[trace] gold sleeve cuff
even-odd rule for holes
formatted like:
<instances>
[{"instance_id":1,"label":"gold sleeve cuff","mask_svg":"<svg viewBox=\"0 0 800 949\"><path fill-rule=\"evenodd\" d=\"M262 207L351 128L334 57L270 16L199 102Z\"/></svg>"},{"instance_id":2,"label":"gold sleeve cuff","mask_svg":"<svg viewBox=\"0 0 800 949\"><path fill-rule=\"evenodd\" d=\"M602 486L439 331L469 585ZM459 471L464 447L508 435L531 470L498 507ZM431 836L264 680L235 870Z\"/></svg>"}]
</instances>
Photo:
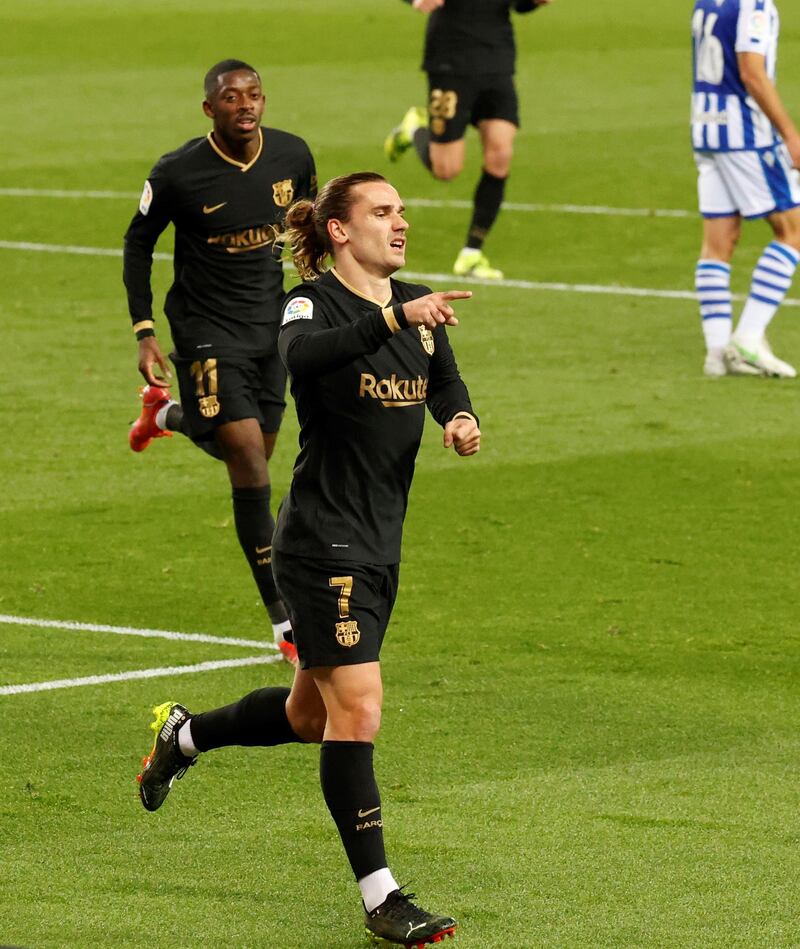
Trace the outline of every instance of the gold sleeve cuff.
<instances>
[{"instance_id":1,"label":"gold sleeve cuff","mask_svg":"<svg viewBox=\"0 0 800 949\"><path fill-rule=\"evenodd\" d=\"M452 421L461 418L463 418L471 420L477 424L477 420L471 413L464 411L460 411L454 415Z\"/></svg>"},{"instance_id":2,"label":"gold sleeve cuff","mask_svg":"<svg viewBox=\"0 0 800 949\"><path fill-rule=\"evenodd\" d=\"M388 307L381 310L382 314L388 326L393 334L401 332L401 328L396 318L395 317L391 307Z\"/></svg>"},{"instance_id":3,"label":"gold sleeve cuff","mask_svg":"<svg viewBox=\"0 0 800 949\"><path fill-rule=\"evenodd\" d=\"M143 330L154 329L154 320L143 320L133 324L133 332L135 333L139 332Z\"/></svg>"}]
</instances>

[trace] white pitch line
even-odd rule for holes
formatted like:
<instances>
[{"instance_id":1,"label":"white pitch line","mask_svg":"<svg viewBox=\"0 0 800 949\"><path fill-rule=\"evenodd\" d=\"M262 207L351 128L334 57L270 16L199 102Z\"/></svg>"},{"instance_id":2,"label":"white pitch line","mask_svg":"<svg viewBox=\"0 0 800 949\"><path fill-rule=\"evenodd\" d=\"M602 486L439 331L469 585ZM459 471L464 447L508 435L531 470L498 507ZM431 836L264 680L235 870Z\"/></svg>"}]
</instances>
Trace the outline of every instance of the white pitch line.
<instances>
[{"instance_id":1,"label":"white pitch line","mask_svg":"<svg viewBox=\"0 0 800 949\"><path fill-rule=\"evenodd\" d=\"M134 192L99 190L46 189L17 188L16 187L0 188L0 196L11 197L34 197L68 199L99 199L136 200L140 199L140 193Z\"/></svg>"},{"instance_id":2,"label":"white pitch line","mask_svg":"<svg viewBox=\"0 0 800 949\"><path fill-rule=\"evenodd\" d=\"M698 212L681 209L635 208L590 205L586 206L572 203L536 203L504 202L502 206L504 211L527 213L558 213L609 216L673 218L684 219L698 217ZM6 188L0 188L0 196L11 197L36 197L80 200L85 199L139 200L140 192L89 190ZM469 209L473 207L473 202L469 200L453 200L418 198L410 198L404 201L407 207Z\"/></svg>"},{"instance_id":3,"label":"white pitch line","mask_svg":"<svg viewBox=\"0 0 800 949\"><path fill-rule=\"evenodd\" d=\"M569 203L532 203L504 202L501 209L505 211L528 213L559 213L602 216L675 218L682 219L699 217L699 212L682 209L632 208L591 205L587 206ZM430 208L446 208L469 209L473 208L473 202L468 200L447 200L416 198L411 198L404 201L407 207Z\"/></svg>"},{"instance_id":4,"label":"white pitch line","mask_svg":"<svg viewBox=\"0 0 800 949\"><path fill-rule=\"evenodd\" d=\"M266 656L257 656L237 659L210 661L189 665L146 669L117 673L4 686L0 686L0 695L11 695L102 684L114 682L198 673L228 668L274 663L284 661L281 654Z\"/></svg>"},{"instance_id":5,"label":"white pitch line","mask_svg":"<svg viewBox=\"0 0 800 949\"><path fill-rule=\"evenodd\" d=\"M104 632L120 635L136 636L148 638L158 638L176 641L200 642L269 650L275 650L276 646L271 642L239 638L232 638L196 633L185 633L163 630L87 623L72 621L61 621L0 614L0 625L16 625L40 628L49 628L73 631Z\"/></svg>"},{"instance_id":6,"label":"white pitch line","mask_svg":"<svg viewBox=\"0 0 800 949\"><path fill-rule=\"evenodd\" d=\"M428 283L442 283L450 285L462 283L497 288L607 295L686 300L697 301L696 293L688 290L673 290L612 285L574 284L559 282L547 282L507 279L497 281L466 277L458 277L451 274L439 273L426 273L410 271L399 271L398 276L412 280L418 280ZM800 307L800 300L784 299L782 306ZM747 299L747 295L735 294L731 298L736 301L743 301Z\"/></svg>"},{"instance_id":7,"label":"white pitch line","mask_svg":"<svg viewBox=\"0 0 800 949\"><path fill-rule=\"evenodd\" d=\"M473 284L494 288L607 295L686 300L696 301L696 294L690 290L673 290L612 285L578 284L507 279L495 281L466 277L457 277L452 274L399 271L398 277L449 284ZM122 257L122 249L98 248L83 246L42 244L26 242L0 241L0 249L71 254ZM782 306L800 307L800 300L785 299ZM154 259L172 261L172 255L165 253L155 253ZM732 299L739 301L747 299L745 295L733 295ZM293 270L289 263L284 263L284 269Z\"/></svg>"},{"instance_id":8,"label":"white pitch line","mask_svg":"<svg viewBox=\"0 0 800 949\"><path fill-rule=\"evenodd\" d=\"M122 248L102 248L86 246L50 244L16 241L0 241L0 249L79 255L94 256L103 256L119 258L123 256ZM157 252L153 254L154 259L170 261L174 258L170 253Z\"/></svg>"}]
</instances>

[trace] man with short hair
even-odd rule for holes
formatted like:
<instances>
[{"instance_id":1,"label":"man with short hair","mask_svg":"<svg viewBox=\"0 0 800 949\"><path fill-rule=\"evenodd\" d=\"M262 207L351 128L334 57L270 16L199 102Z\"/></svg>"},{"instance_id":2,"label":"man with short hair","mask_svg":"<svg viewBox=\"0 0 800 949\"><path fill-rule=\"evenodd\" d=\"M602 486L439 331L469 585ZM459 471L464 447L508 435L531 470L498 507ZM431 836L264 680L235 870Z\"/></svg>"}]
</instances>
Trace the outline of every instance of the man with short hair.
<instances>
[{"instance_id":1,"label":"man with short hair","mask_svg":"<svg viewBox=\"0 0 800 949\"><path fill-rule=\"evenodd\" d=\"M142 413L129 432L130 448L141 453L152 440L179 431L226 465L231 485L236 532L272 623L276 645L291 662L296 659L288 618L274 583L270 559L274 522L270 511L270 461L285 406L286 372L276 351L284 277L275 241L290 202L317 194L315 164L306 143L293 134L259 125L266 103L258 71L241 60L228 59L214 65L205 76L203 111L213 122L213 131L162 157L147 177L138 210L125 234L124 277L133 327L139 346L139 369L145 380ZM172 400L169 389L171 373L155 335L150 278L155 241L171 221L175 228L174 281L164 303L175 349L171 355L180 388L180 403Z\"/></svg>"},{"instance_id":2,"label":"man with short hair","mask_svg":"<svg viewBox=\"0 0 800 949\"><path fill-rule=\"evenodd\" d=\"M481 248L500 210L511 165L514 139L519 125L519 110L514 78L516 53L511 12L528 13L553 0L404 0L421 12L429 15L422 68L428 75L429 97L427 110L412 106L386 140L383 150L392 162L413 146L427 169L438 179L448 181L462 173L465 157L465 135L468 123L478 128L483 152L483 170L474 195L472 216L465 243L453 266L454 274L492 280L502 279L503 273L492 266Z\"/></svg>"},{"instance_id":3,"label":"man with short hair","mask_svg":"<svg viewBox=\"0 0 800 949\"><path fill-rule=\"evenodd\" d=\"M692 20L694 78L692 102L692 138L698 172L699 209L703 217L703 242L694 274L706 347L704 371L707 376L742 375L795 378L795 367L774 356L764 333L790 287L800 256L800 137L774 85L780 20L774 0L696 0ZM741 232L741 220L766 218L775 237L763 252L754 270L749 296L733 334L730 282L730 262Z\"/></svg>"}]
</instances>

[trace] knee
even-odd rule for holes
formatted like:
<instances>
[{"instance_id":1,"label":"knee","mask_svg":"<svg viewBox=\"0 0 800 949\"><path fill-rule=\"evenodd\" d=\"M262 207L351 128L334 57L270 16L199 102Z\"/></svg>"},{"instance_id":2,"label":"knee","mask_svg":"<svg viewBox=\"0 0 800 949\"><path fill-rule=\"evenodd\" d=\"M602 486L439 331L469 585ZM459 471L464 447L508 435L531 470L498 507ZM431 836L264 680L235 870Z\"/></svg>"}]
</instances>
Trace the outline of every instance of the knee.
<instances>
[{"instance_id":1,"label":"knee","mask_svg":"<svg viewBox=\"0 0 800 949\"><path fill-rule=\"evenodd\" d=\"M444 159L432 157L431 162L431 169L435 178L444 181L450 181L457 177L463 169L463 163L449 159Z\"/></svg>"},{"instance_id":2,"label":"knee","mask_svg":"<svg viewBox=\"0 0 800 949\"><path fill-rule=\"evenodd\" d=\"M701 254L703 258L719 260L729 262L731 259L740 237L741 229L731 230L731 231L723 236L716 236L712 239L706 239L703 243Z\"/></svg>"},{"instance_id":3,"label":"knee","mask_svg":"<svg viewBox=\"0 0 800 949\"><path fill-rule=\"evenodd\" d=\"M484 167L487 172L495 177L504 178L508 176L510 171L513 154L513 150L511 146L499 146L486 149L484 157Z\"/></svg>"},{"instance_id":4,"label":"knee","mask_svg":"<svg viewBox=\"0 0 800 949\"><path fill-rule=\"evenodd\" d=\"M317 744L322 742L327 718L324 713L311 714L305 713L293 713L287 704L287 716L292 729L302 742L307 743Z\"/></svg>"},{"instance_id":5,"label":"knee","mask_svg":"<svg viewBox=\"0 0 800 949\"><path fill-rule=\"evenodd\" d=\"M345 722L340 723L349 736L349 740L363 742L372 742L379 732L381 721L381 702L369 699L365 699L348 709Z\"/></svg>"},{"instance_id":6,"label":"knee","mask_svg":"<svg viewBox=\"0 0 800 949\"><path fill-rule=\"evenodd\" d=\"M269 483L269 475L267 461L263 452L246 446L226 450L224 459L228 468L231 481L236 487L256 488Z\"/></svg>"}]
</instances>

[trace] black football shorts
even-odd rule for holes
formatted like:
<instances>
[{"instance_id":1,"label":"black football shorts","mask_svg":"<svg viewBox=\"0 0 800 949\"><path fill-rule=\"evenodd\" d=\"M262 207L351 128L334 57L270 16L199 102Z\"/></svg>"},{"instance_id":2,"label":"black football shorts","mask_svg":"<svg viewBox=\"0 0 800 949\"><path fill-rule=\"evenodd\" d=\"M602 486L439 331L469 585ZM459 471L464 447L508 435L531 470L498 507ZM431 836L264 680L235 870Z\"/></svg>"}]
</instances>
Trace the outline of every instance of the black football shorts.
<instances>
[{"instance_id":1,"label":"black football shorts","mask_svg":"<svg viewBox=\"0 0 800 949\"><path fill-rule=\"evenodd\" d=\"M431 142L446 143L463 139L468 123L477 126L480 121L487 119L502 119L520 127L518 99L513 77L509 74L459 75L428 73L429 91L428 108Z\"/></svg>"},{"instance_id":2,"label":"black football shorts","mask_svg":"<svg viewBox=\"0 0 800 949\"><path fill-rule=\"evenodd\" d=\"M337 666L377 661L396 597L400 565L374 565L356 562L298 557L273 549L273 573L279 593L287 609L292 625L292 638L297 648L301 668Z\"/></svg>"},{"instance_id":3,"label":"black football shorts","mask_svg":"<svg viewBox=\"0 0 800 949\"><path fill-rule=\"evenodd\" d=\"M170 357L176 369L185 421L190 436L194 442L213 441L215 428L224 423L249 418L256 418L265 434L279 431L284 410L287 373L276 350L268 355L257 357L185 358L173 352Z\"/></svg>"}]
</instances>

